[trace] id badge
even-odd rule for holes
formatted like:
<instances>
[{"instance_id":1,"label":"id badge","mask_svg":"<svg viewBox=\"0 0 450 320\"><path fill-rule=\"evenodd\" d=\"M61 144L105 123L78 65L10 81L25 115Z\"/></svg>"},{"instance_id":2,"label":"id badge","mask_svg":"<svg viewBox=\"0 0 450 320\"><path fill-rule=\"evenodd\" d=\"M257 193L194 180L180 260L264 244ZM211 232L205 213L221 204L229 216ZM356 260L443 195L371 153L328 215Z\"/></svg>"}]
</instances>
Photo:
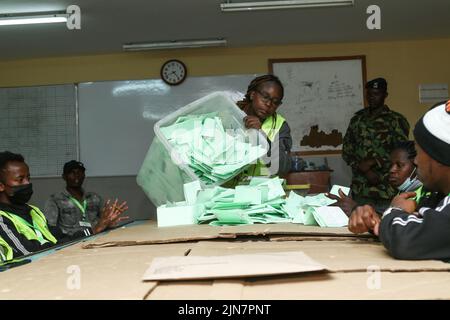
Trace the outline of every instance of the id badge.
<instances>
[{"instance_id":1,"label":"id badge","mask_svg":"<svg viewBox=\"0 0 450 320\"><path fill-rule=\"evenodd\" d=\"M92 226L90 222L82 221L80 221L79 224L81 227L87 227L91 228Z\"/></svg>"}]
</instances>

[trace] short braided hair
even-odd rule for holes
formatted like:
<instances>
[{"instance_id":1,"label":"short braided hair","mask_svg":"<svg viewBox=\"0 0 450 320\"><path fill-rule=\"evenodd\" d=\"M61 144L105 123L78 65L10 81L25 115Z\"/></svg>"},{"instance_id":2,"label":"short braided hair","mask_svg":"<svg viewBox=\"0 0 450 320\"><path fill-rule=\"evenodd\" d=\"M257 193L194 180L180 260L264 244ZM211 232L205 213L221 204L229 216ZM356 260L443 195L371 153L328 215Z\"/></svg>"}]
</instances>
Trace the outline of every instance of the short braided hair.
<instances>
[{"instance_id":1,"label":"short braided hair","mask_svg":"<svg viewBox=\"0 0 450 320\"><path fill-rule=\"evenodd\" d=\"M251 92L252 92L258 89L262 84L270 82L276 83L281 89L282 97L284 96L284 88L281 82L277 76L271 74L268 74L257 77L251 81L247 89L247 91L243 100L237 102L237 105L242 109L243 109L248 105L251 103L250 96Z\"/></svg>"}]
</instances>

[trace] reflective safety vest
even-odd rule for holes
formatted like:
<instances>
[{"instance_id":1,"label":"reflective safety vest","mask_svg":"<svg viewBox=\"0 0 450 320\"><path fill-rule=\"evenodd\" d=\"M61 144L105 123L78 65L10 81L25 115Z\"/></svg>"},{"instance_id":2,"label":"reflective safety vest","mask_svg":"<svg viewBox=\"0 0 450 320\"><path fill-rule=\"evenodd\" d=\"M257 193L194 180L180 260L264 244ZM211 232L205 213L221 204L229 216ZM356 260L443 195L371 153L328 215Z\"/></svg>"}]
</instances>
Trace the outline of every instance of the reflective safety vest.
<instances>
[{"instance_id":1,"label":"reflective safety vest","mask_svg":"<svg viewBox=\"0 0 450 320\"><path fill-rule=\"evenodd\" d=\"M277 136L282 126L285 121L285 118L278 114L276 114L267 118L266 118L261 127L261 129L266 135L270 142L274 142L274 140ZM265 164L259 159L256 164L249 167L244 174L247 176L270 176L269 170Z\"/></svg>"},{"instance_id":2,"label":"reflective safety vest","mask_svg":"<svg viewBox=\"0 0 450 320\"><path fill-rule=\"evenodd\" d=\"M11 247L9 245L4 239L0 237L0 263L13 259L13 251Z\"/></svg>"},{"instance_id":3,"label":"reflective safety vest","mask_svg":"<svg viewBox=\"0 0 450 320\"><path fill-rule=\"evenodd\" d=\"M415 190L411 191L416 193L416 195L413 199L418 205L421 200L422 198L427 197L431 195L431 193L430 191L426 192L424 192L423 187L423 185L422 185ZM403 192L398 192L397 195L401 194Z\"/></svg>"},{"instance_id":4,"label":"reflective safety vest","mask_svg":"<svg viewBox=\"0 0 450 320\"><path fill-rule=\"evenodd\" d=\"M24 236L29 240L36 240L43 244L49 242L56 244L58 240L53 236L48 227L47 222L45 215L41 212L39 208L30 205L31 209L30 214L32 219L33 225L19 216L5 211L0 210L0 215L10 220L14 225L17 231ZM5 243L11 252L12 254L12 249L5 241ZM3 243L1 243L1 244L3 248ZM5 251L8 252L8 249Z\"/></svg>"}]
</instances>

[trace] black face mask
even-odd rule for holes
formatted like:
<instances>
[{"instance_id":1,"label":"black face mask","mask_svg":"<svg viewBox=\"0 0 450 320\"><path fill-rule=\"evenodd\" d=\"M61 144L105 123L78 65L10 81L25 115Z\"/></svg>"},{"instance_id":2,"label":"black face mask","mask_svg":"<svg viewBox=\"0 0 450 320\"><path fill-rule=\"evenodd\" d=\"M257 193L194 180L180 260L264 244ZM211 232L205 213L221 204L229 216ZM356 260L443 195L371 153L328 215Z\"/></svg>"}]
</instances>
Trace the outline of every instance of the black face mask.
<instances>
[{"instance_id":1,"label":"black face mask","mask_svg":"<svg viewBox=\"0 0 450 320\"><path fill-rule=\"evenodd\" d=\"M32 183L16 186L11 186L13 193L12 195L7 195L11 203L21 205L26 204L30 199L33 193L32 184Z\"/></svg>"}]
</instances>

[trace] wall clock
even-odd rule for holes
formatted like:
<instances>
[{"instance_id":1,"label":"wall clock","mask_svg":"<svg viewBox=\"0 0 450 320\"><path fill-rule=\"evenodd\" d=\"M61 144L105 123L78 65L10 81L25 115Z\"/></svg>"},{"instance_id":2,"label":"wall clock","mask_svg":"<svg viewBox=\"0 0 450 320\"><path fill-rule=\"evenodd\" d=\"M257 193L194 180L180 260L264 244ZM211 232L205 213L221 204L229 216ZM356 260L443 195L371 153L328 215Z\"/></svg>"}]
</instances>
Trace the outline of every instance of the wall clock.
<instances>
[{"instance_id":1,"label":"wall clock","mask_svg":"<svg viewBox=\"0 0 450 320\"><path fill-rule=\"evenodd\" d=\"M161 79L166 83L170 85L178 85L184 81L187 75L187 69L184 63L178 60L173 59L167 61L162 65L160 73L161 75Z\"/></svg>"}]
</instances>

